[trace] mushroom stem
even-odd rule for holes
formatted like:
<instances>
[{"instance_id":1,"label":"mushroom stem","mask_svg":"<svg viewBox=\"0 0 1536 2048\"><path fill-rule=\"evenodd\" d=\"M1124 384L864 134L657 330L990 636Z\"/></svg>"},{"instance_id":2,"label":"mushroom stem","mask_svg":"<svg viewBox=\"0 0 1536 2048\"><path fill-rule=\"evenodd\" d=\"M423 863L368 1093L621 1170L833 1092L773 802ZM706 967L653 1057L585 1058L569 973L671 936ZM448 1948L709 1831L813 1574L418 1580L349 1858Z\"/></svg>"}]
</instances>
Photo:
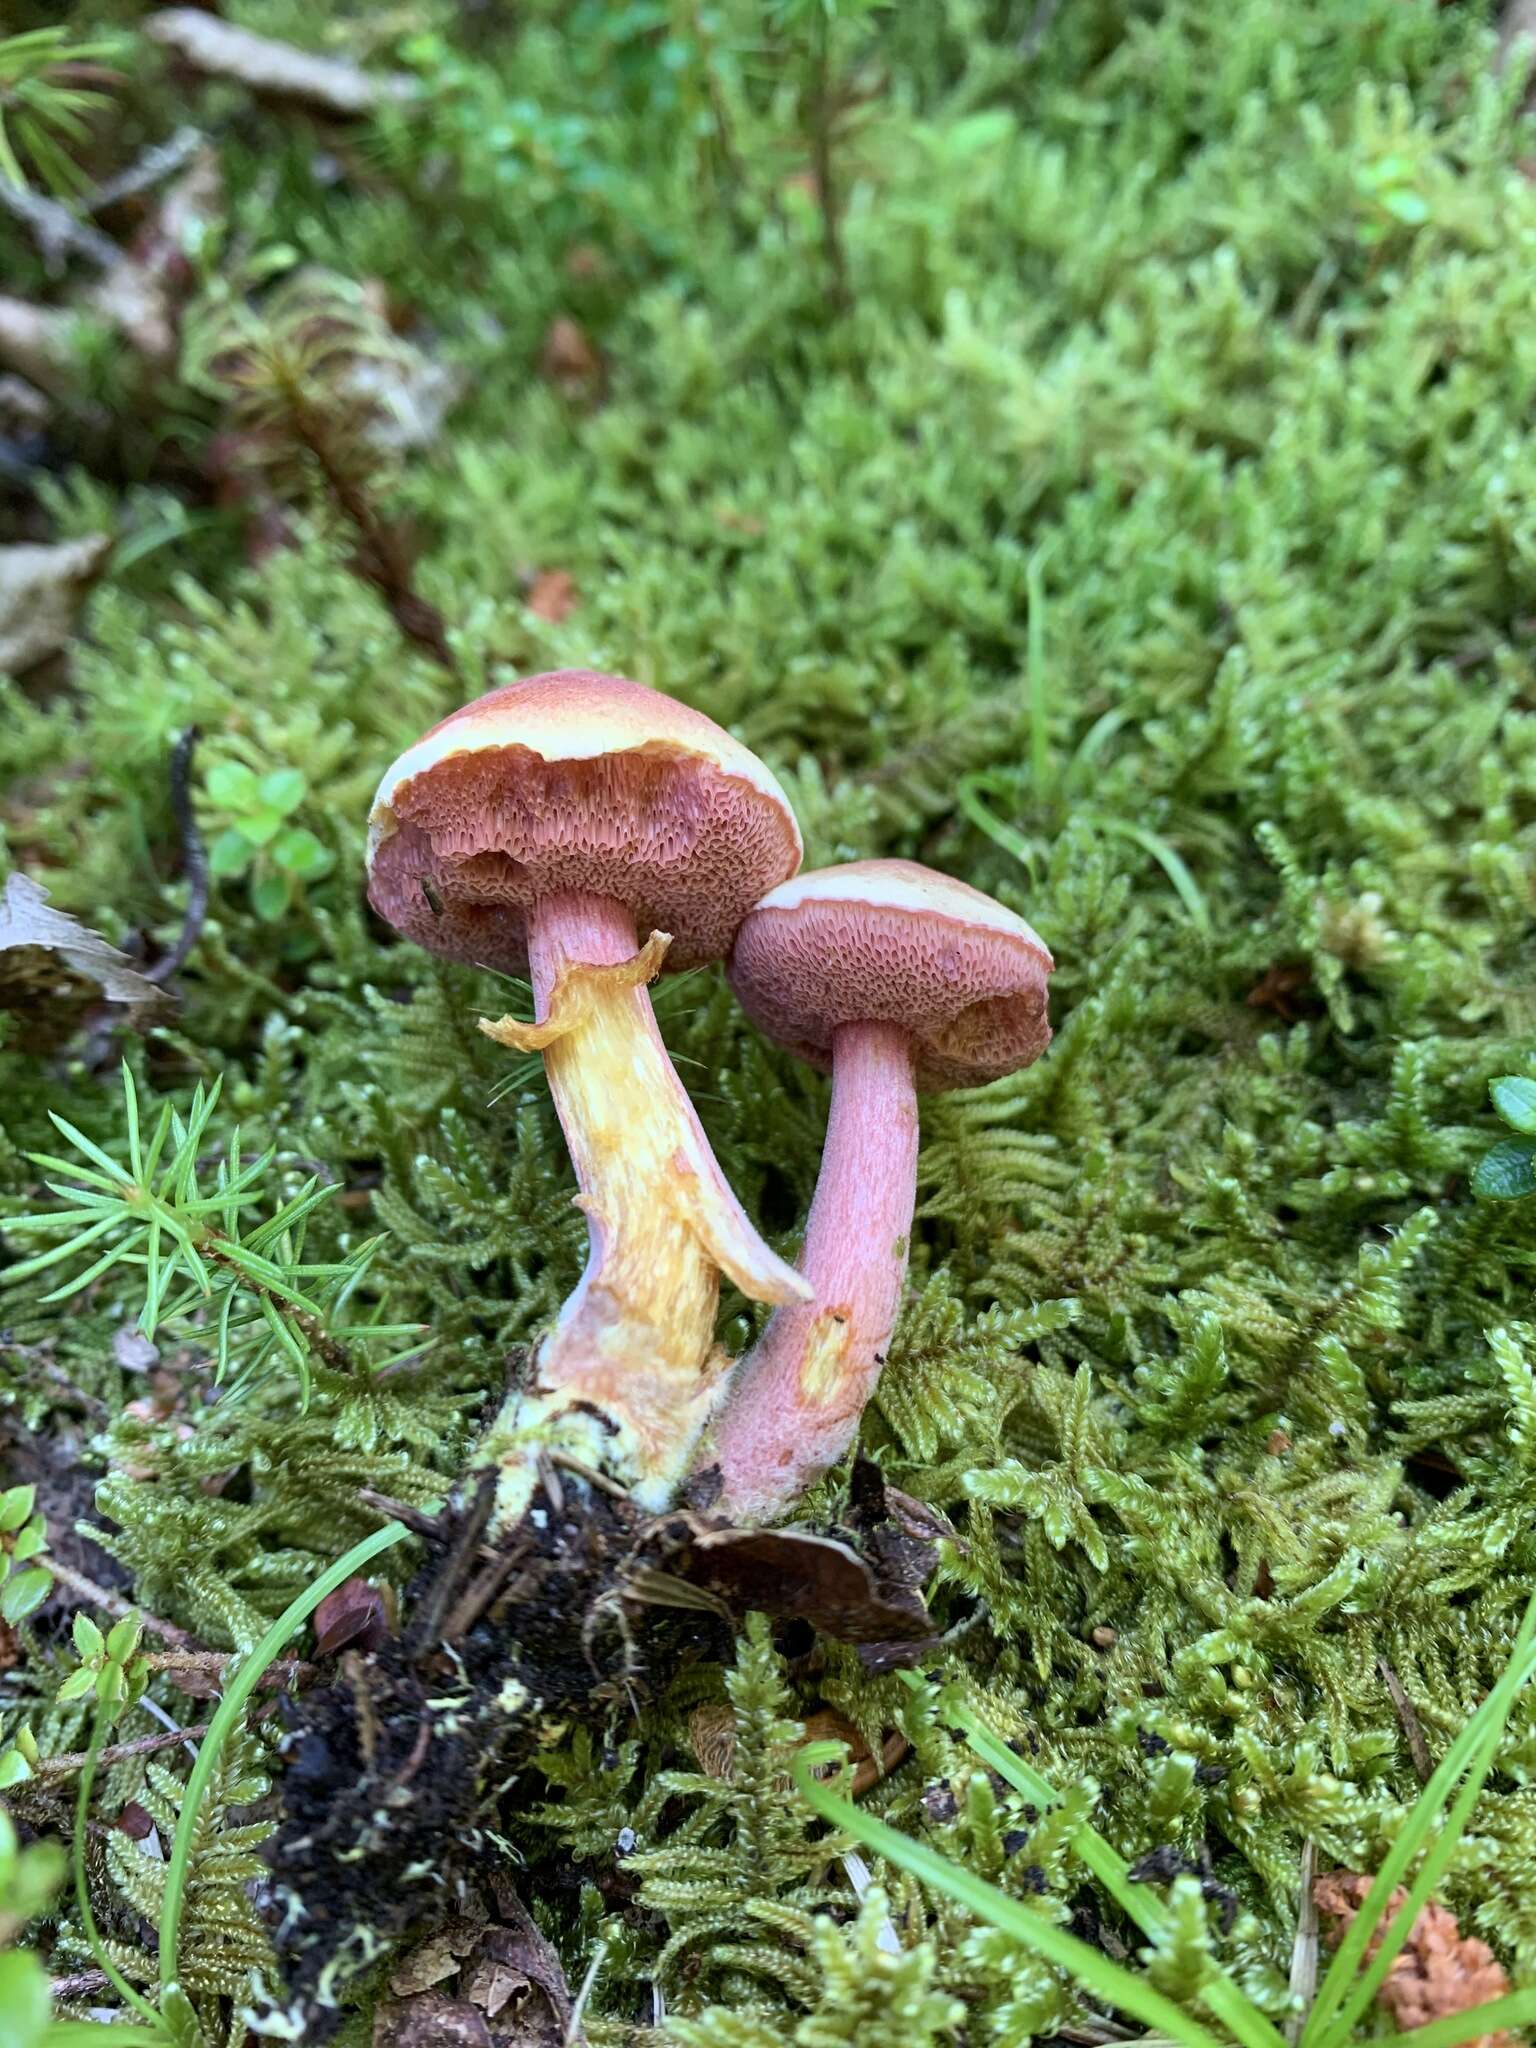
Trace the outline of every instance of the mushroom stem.
<instances>
[{"instance_id":1,"label":"mushroom stem","mask_svg":"<svg viewBox=\"0 0 1536 2048\"><path fill-rule=\"evenodd\" d=\"M720 1507L742 1520L773 1520L847 1451L880 1373L901 1299L915 1199L919 1118L909 1035L890 1023L841 1025L832 1040L832 1093L825 1147L800 1263L815 1298L779 1308L735 1375L698 1465L718 1465L723 1480Z\"/></svg>"},{"instance_id":2,"label":"mushroom stem","mask_svg":"<svg viewBox=\"0 0 1536 2048\"><path fill-rule=\"evenodd\" d=\"M561 1441L605 1463L650 1508L664 1507L685 1469L730 1363L713 1341L721 1271L751 1298L782 1304L808 1293L806 1282L762 1241L727 1183L661 1041L646 986L660 966L670 939L654 932L638 950L633 915L609 897L572 893L543 897L528 915L528 947L537 1021L532 1027L509 1018L480 1026L491 1037L520 1051L542 1051L551 1092L573 1162L590 1238L586 1269L536 1353L534 1386L510 1398L481 1455L505 1466L499 1511L504 1521L522 1512L535 1451L550 1440L547 1424L563 1417Z\"/></svg>"}]
</instances>

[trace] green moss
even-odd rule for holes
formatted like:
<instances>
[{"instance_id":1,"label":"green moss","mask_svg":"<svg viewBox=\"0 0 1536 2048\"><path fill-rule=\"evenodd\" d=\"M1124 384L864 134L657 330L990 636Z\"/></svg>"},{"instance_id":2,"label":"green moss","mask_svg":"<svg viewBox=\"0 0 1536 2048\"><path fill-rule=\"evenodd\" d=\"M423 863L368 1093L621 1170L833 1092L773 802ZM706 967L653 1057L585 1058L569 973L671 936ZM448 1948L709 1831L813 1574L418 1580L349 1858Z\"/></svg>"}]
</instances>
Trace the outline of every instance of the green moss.
<instances>
[{"instance_id":1,"label":"green moss","mask_svg":"<svg viewBox=\"0 0 1536 2048\"><path fill-rule=\"evenodd\" d=\"M1057 954L1052 1054L1020 1077L926 1105L912 1293L863 1448L956 1523L934 1604L990 1721L1033 1746L1126 1855L1207 1849L1241 1912L1212 1948L1279 2010L1306 1838L1322 1861L1374 1868L1417 1786L1378 1660L1391 1662L1437 1755L1500 1669L1536 1559L1529 1299L1536 1207L1475 1202L1467 1178L1498 1135L1488 1080L1536 1073L1536 492L1533 149L1514 78L1491 77L1486 9L1396 0L1072 4L1022 58L1034 8L958 0L839 24L850 309L833 309L806 169L797 42L758 7L606 9L586 1L496 25L447 6L335 19L336 46L422 72L426 104L363 130L337 183L301 127L210 86L237 241L382 281L465 383L444 433L378 483L423 544L418 586L447 617L461 684L404 643L319 507L299 505L296 546L249 567L227 516L181 540L167 489L136 474L52 489L56 529L171 527L93 596L62 689L0 682L0 814L8 856L110 937L168 945L186 904L163 765L174 733L201 725L200 785L220 759L304 772L302 824L334 856L276 920L255 915L245 877L218 882L175 1027L129 1052L147 1087L174 1100L223 1075L217 1135L277 1146L275 1201L318 1171L345 1191L310 1223L312 1256L336 1260L380 1230L369 1313L433 1327L433 1349L375 1400L321 1381L306 1416L283 1376L231 1409L208 1403L194 1343L168 1416L122 1416L144 1388L112 1346L142 1298L119 1269L63 1312L8 1298L0 1388L28 1429L75 1430L144 1601L214 1642L242 1643L360 1529L358 1486L425 1500L459 1467L475 1407L578 1274L584 1237L543 1082L475 1034L506 988L389 943L360 906L363 819L376 775L425 724L494 678L577 661L639 674L727 722L787 777L815 859L904 853L945 867L1025 912ZM729 1685L758 1699L756 1778L725 1790L694 1767L687 1715L727 1677L698 1671L613 1710L614 1770L558 1745L545 1764L557 1810L506 1817L527 1890L578 1978L606 1942L589 2009L602 2040L652 2022L651 1973L689 2048L858 2043L946 2038L958 1997L971 2039L1019 2043L1071 2014L1072 1993L894 1873L884 1880L904 1962L877 1941L880 1907L830 1932L813 1910L854 1897L765 1762L782 1723L822 1702L914 1751L870 1801L909 1829L1065 1917L1084 1900L1082 1869L895 1686L835 1648L783 1669L755 1635ZM728 1174L779 1245L792 1249L818 1165L824 1085L754 1039L714 973L669 991L662 1022ZM1536 1708L1522 1703L1450 1872L1448 1900L1526 1982L1536 1975ZM50 1106L114 1149L124 1140L115 1075L0 1048L0 1165L12 1212L31 1208ZM537 366L554 317L579 319L604 365L587 389L563 392ZM566 569L581 601L559 624L525 608L522 576ZM247 25L314 42L313 9L247 0ZM128 93L145 133L174 106L157 58ZM41 288L35 256L1 223L7 274ZM213 430L214 400L181 394L187 435ZM628 1879L612 1844L625 1825L646 1839ZM52 1690L43 1642L22 1705ZM746 1341L749 1310L726 1303L725 1341Z\"/></svg>"}]
</instances>

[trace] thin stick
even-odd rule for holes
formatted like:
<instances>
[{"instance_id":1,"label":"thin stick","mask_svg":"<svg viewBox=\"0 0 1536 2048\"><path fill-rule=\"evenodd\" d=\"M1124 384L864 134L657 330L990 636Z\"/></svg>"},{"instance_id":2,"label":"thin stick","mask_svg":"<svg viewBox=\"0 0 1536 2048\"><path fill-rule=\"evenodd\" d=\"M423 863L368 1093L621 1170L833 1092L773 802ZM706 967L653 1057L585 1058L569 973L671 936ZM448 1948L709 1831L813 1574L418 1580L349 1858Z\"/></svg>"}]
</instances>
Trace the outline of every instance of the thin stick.
<instances>
[{"instance_id":1,"label":"thin stick","mask_svg":"<svg viewBox=\"0 0 1536 2048\"><path fill-rule=\"evenodd\" d=\"M128 199L137 197L180 170L196 152L204 140L202 132L194 127L184 125L176 130L167 140L148 149L133 164L95 188L80 201L80 210L87 215L96 215Z\"/></svg>"},{"instance_id":2,"label":"thin stick","mask_svg":"<svg viewBox=\"0 0 1536 2048\"><path fill-rule=\"evenodd\" d=\"M179 1651L149 1654L144 1660L149 1668L169 1672L200 1672L216 1678L230 1665L239 1661L239 1654L198 1650L185 1652ZM282 1684L289 1679L302 1680L316 1676L316 1665L297 1659L280 1659L269 1666L267 1676L273 1684Z\"/></svg>"},{"instance_id":3,"label":"thin stick","mask_svg":"<svg viewBox=\"0 0 1536 2048\"><path fill-rule=\"evenodd\" d=\"M181 1742L199 1739L207 1733L206 1724L160 1732L103 1748L95 1759L99 1765L108 1765L175 1746ZM84 1768L90 1756L89 1750L40 1759L35 1769L39 1777L60 1777L70 1775Z\"/></svg>"},{"instance_id":4,"label":"thin stick","mask_svg":"<svg viewBox=\"0 0 1536 2048\"><path fill-rule=\"evenodd\" d=\"M104 1587L49 1554L46 1566L53 1576L87 1602L120 1619L136 1613L147 1631L184 1650L203 1651L205 1647L189 1632L134 1605L121 1595Z\"/></svg>"},{"instance_id":5,"label":"thin stick","mask_svg":"<svg viewBox=\"0 0 1536 2048\"><path fill-rule=\"evenodd\" d=\"M57 201L17 187L0 177L0 208L27 226L51 272L62 270L65 255L76 254L104 269L111 269L121 261L121 252L116 244L95 228L81 222L70 209Z\"/></svg>"},{"instance_id":6,"label":"thin stick","mask_svg":"<svg viewBox=\"0 0 1536 2048\"><path fill-rule=\"evenodd\" d=\"M189 882L189 896L181 931L171 951L144 972L146 979L159 983L169 980L187 959L201 933L208 909L210 885L208 857L194 814L190 783L193 758L200 733L194 724L181 733L173 749L170 767L171 800L181 845L183 867Z\"/></svg>"},{"instance_id":7,"label":"thin stick","mask_svg":"<svg viewBox=\"0 0 1536 2048\"><path fill-rule=\"evenodd\" d=\"M1316 1844L1309 1838L1303 1846L1299 1873L1300 1895L1298 1921L1294 1938L1289 1986L1295 2008L1285 2027L1286 2040L1293 2044L1299 2041L1315 2000L1318 1977L1319 1943L1319 1918L1314 1892L1316 1869Z\"/></svg>"},{"instance_id":8,"label":"thin stick","mask_svg":"<svg viewBox=\"0 0 1536 2048\"><path fill-rule=\"evenodd\" d=\"M56 2000L82 1997L110 1987L110 1980L104 1971L97 1969L90 1969L67 1976L52 1979L50 1983L51 1996Z\"/></svg>"},{"instance_id":9,"label":"thin stick","mask_svg":"<svg viewBox=\"0 0 1536 2048\"><path fill-rule=\"evenodd\" d=\"M1378 1668L1402 1727L1415 1771L1421 1783L1427 1783L1433 1772L1433 1762L1419 1717L1395 1670L1384 1656L1378 1659Z\"/></svg>"}]
</instances>

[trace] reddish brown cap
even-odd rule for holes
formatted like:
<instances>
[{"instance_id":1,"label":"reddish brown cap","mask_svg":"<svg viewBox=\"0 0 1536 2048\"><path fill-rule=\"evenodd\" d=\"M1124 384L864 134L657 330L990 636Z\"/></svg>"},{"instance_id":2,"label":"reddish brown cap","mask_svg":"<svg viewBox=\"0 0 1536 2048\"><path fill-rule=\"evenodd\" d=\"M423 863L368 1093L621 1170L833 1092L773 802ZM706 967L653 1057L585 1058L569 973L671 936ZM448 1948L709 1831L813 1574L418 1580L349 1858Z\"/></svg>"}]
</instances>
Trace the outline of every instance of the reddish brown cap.
<instances>
[{"instance_id":1,"label":"reddish brown cap","mask_svg":"<svg viewBox=\"0 0 1536 2048\"><path fill-rule=\"evenodd\" d=\"M771 890L744 920L731 953L729 976L743 1007L764 1033L815 1066L830 1067L833 1033L841 1024L887 1022L911 1033L918 1086L929 1090L978 1085L1033 1062L1050 1042L1046 983L1054 964L1048 950L1028 924L990 897L952 878L905 860L870 860L808 872Z\"/></svg>"},{"instance_id":2,"label":"reddish brown cap","mask_svg":"<svg viewBox=\"0 0 1536 2048\"><path fill-rule=\"evenodd\" d=\"M570 669L537 676L494 691L449 716L397 760L383 778L369 817L369 895L378 913L409 938L434 952L511 972L526 971L525 911L542 895L577 890L615 898L634 913L641 938L655 927L674 935L666 966L681 969L723 955L742 917L765 889L795 873L802 852L798 827L781 785L751 751L702 714L634 680Z\"/></svg>"}]
</instances>

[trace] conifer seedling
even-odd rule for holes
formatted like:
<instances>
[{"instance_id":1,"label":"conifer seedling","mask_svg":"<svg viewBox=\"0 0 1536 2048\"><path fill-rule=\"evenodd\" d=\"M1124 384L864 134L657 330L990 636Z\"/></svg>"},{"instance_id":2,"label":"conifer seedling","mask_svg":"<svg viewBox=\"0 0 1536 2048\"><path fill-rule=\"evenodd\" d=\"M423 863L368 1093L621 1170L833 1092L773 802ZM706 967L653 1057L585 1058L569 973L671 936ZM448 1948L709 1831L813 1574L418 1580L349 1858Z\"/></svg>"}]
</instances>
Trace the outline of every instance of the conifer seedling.
<instances>
[{"instance_id":1,"label":"conifer seedling","mask_svg":"<svg viewBox=\"0 0 1536 2048\"><path fill-rule=\"evenodd\" d=\"M511 1522L527 1504L535 1450L558 1419L564 1446L629 1482L643 1505L664 1506L717 1396L727 1361L713 1341L721 1271L751 1298L778 1304L808 1295L807 1284L761 1240L725 1179L658 1035L646 984L664 967L694 966L723 955L751 903L799 866L800 834L786 797L766 766L708 718L639 683L583 670L536 676L493 692L442 721L387 771L371 812L369 866L374 907L406 936L447 957L532 976L538 1020L484 1022L487 1035L522 1052L540 1051L577 1175L591 1240L586 1270L536 1354L534 1389L512 1399L483 1454L504 1464L500 1514Z\"/></svg>"},{"instance_id":2,"label":"conifer seedling","mask_svg":"<svg viewBox=\"0 0 1536 2048\"><path fill-rule=\"evenodd\" d=\"M816 1298L780 1307L734 1379L703 1459L720 1467L725 1509L748 1519L774 1519L846 1451L879 1375L900 1302L915 1201L919 1091L978 1085L1033 1062L1050 1042L1046 1003L1052 956L1029 926L1000 903L967 885L910 861L874 859L811 872L772 890L743 923L732 952L729 978L746 1011L770 1037L833 1075L827 1141L800 1262Z\"/></svg>"}]
</instances>

